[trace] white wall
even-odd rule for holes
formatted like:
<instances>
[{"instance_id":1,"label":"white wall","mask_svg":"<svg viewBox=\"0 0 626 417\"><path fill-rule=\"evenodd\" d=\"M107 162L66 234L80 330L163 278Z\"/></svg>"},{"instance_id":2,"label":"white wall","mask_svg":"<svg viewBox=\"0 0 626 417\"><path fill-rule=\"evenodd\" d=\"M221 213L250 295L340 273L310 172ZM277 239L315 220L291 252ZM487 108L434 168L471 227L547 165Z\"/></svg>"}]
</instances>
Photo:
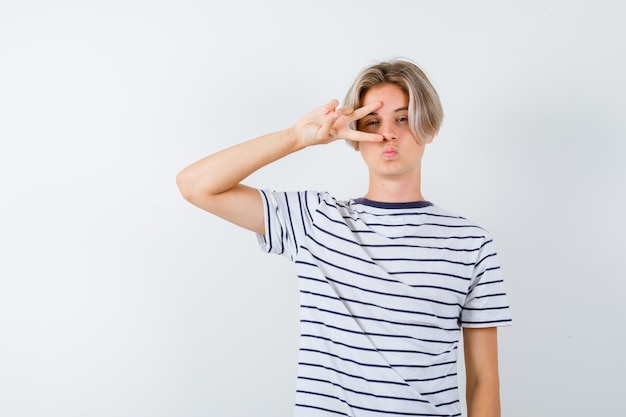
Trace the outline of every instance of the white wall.
<instances>
[{"instance_id":1,"label":"white wall","mask_svg":"<svg viewBox=\"0 0 626 417\"><path fill-rule=\"evenodd\" d=\"M215 150L293 123L301 115L331 98L341 98L356 72L373 60L405 55L423 65L438 88L447 114L443 130L426 154L424 184L426 198L478 222L492 232L500 250L514 314L515 326L500 331L503 416L624 416L626 361L623 354L625 201L625 52L624 6L618 1L286 1L54 1L0 0L0 415L9 417L158 416L289 416L292 408L298 328L297 287L288 260L260 253L253 236L194 208L180 197L173 178L182 167ZM364 169L358 155L339 143L295 154L251 177L251 185L276 189L317 188L348 198L365 192Z\"/></svg>"}]
</instances>

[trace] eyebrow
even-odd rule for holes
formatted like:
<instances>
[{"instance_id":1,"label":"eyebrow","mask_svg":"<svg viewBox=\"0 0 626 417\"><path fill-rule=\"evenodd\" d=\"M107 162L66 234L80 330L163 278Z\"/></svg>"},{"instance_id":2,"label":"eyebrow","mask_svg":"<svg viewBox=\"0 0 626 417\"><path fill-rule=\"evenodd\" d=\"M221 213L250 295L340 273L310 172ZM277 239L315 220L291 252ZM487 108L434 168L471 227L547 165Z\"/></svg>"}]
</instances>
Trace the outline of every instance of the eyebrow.
<instances>
[{"instance_id":1,"label":"eyebrow","mask_svg":"<svg viewBox=\"0 0 626 417\"><path fill-rule=\"evenodd\" d=\"M408 106L404 106L402 107L398 108L392 112L396 113L402 111L408 111ZM373 115L376 116L379 114L376 112L372 112L365 116Z\"/></svg>"}]
</instances>

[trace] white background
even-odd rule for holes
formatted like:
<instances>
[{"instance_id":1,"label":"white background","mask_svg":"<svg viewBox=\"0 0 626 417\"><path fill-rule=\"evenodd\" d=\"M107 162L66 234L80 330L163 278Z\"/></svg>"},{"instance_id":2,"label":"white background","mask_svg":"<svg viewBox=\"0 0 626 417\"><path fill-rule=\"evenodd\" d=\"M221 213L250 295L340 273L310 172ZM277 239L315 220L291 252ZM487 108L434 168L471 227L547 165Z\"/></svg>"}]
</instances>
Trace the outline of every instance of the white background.
<instances>
[{"instance_id":1,"label":"white background","mask_svg":"<svg viewBox=\"0 0 626 417\"><path fill-rule=\"evenodd\" d=\"M624 355L625 221L626 84L624 6L619 1L326 1L21 1L0 0L0 415L4 417L163 416L290 416L294 395L298 329L297 286L288 260L259 252L255 237L191 206L181 198L174 183L177 171L217 149L288 126L303 114L333 98L341 99L358 70L375 60L406 56L421 64L439 90L446 113L443 129L425 154L423 188L427 198L486 227L494 237L501 254L515 325L500 331L503 416L623 416L626 366ZM358 197L366 191L365 169L358 155L341 142L292 155L248 179L250 185L281 190L326 189L342 198Z\"/></svg>"}]
</instances>

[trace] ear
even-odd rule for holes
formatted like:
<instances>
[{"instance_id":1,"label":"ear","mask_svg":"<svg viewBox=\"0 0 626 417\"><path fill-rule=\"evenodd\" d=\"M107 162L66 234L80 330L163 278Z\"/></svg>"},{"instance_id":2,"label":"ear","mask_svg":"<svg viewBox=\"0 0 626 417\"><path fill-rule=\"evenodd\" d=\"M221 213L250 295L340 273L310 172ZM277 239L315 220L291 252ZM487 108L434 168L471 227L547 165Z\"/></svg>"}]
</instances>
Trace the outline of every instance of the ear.
<instances>
[{"instance_id":1,"label":"ear","mask_svg":"<svg viewBox=\"0 0 626 417\"><path fill-rule=\"evenodd\" d=\"M433 139L434 141L435 135L433 135L425 139L423 143L424 145L432 143Z\"/></svg>"},{"instance_id":2,"label":"ear","mask_svg":"<svg viewBox=\"0 0 626 417\"><path fill-rule=\"evenodd\" d=\"M355 151L359 151L360 150L359 146L359 142L357 141L355 141L354 144L353 148Z\"/></svg>"}]
</instances>

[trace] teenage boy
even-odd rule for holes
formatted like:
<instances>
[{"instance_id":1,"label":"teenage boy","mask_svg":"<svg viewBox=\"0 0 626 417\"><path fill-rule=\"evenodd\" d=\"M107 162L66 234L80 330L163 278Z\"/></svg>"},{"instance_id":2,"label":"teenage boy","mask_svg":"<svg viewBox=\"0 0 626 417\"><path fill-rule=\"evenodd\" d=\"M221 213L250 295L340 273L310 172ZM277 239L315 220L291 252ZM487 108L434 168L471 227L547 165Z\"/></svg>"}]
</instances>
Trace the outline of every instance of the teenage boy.
<instances>
[{"instance_id":1,"label":"teenage boy","mask_svg":"<svg viewBox=\"0 0 626 417\"><path fill-rule=\"evenodd\" d=\"M433 140L444 117L439 97L424 72L409 60L394 60L375 64L363 69L348 92L342 108L336 99L304 116L291 127L224 149L185 168L176 179L182 194L191 203L230 222L255 232L264 251L287 256L295 265L300 285L301 307L301 329L295 416L461 416L456 369L458 341L463 333L466 371L467 410L470 417L500 416L497 346L497 326L511 324L509 309L494 245L487 232L470 221L448 212L423 198L421 191L421 163L425 146ZM360 153L369 171L369 187L364 197L341 200L321 191L280 192L254 189L240 182L257 170L295 151L341 139L346 140Z\"/></svg>"}]
</instances>

